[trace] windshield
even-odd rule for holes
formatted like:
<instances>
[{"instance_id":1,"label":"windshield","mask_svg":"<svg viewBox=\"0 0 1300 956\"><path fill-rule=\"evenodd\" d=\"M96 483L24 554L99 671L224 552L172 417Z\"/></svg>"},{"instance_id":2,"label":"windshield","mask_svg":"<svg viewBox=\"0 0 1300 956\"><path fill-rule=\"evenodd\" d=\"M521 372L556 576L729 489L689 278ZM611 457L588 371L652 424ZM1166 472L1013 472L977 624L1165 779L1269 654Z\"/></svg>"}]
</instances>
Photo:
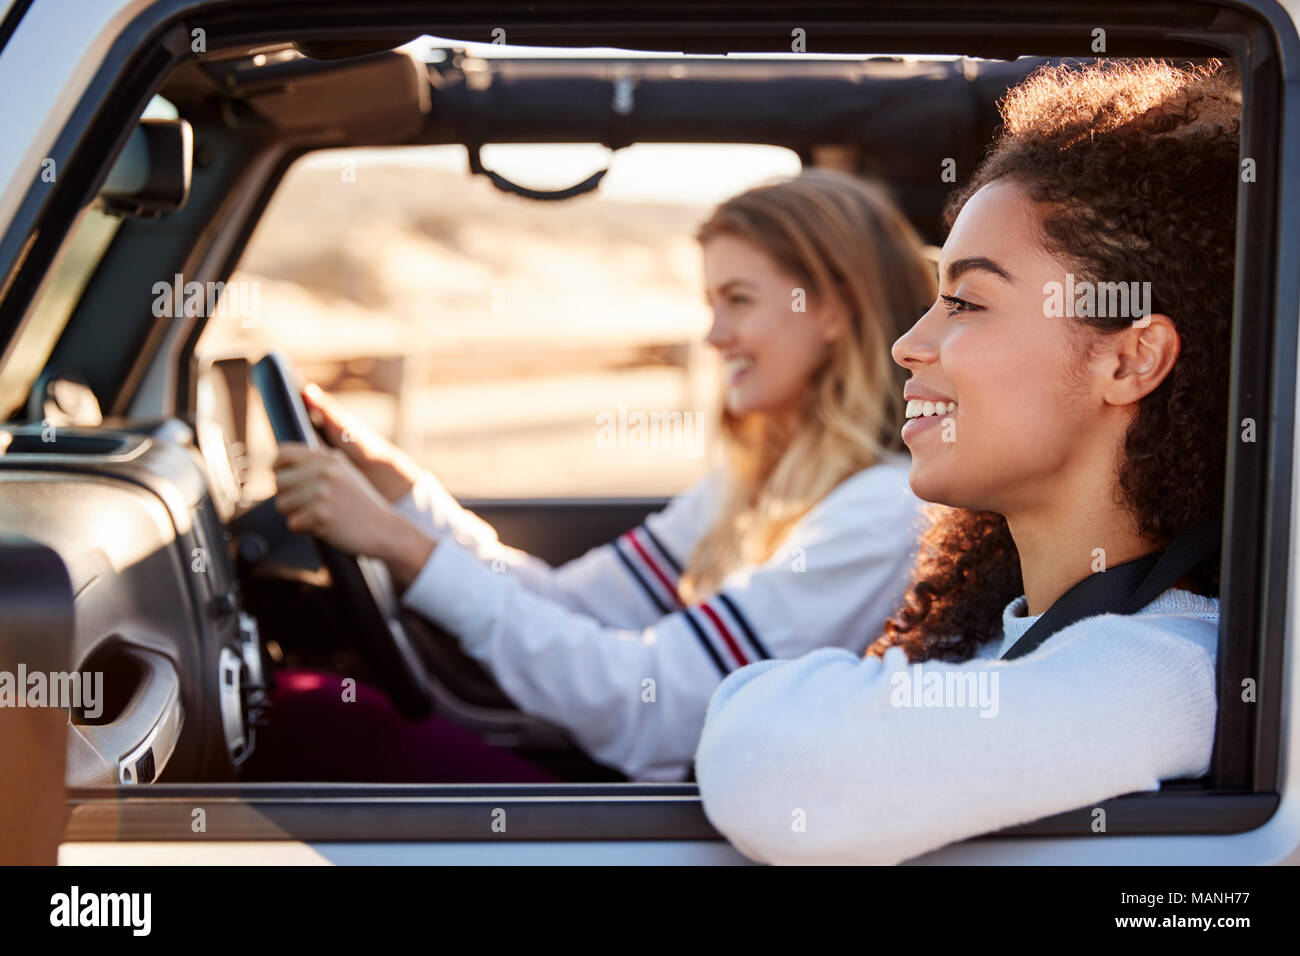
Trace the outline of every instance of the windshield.
<instances>
[{"instance_id":1,"label":"windshield","mask_svg":"<svg viewBox=\"0 0 1300 956\"><path fill-rule=\"evenodd\" d=\"M91 208L85 211L64 248L60 259L32 311L15 340L10 354L0 368L0 420L6 420L26 402L32 387L47 363L83 292L121 224L121 219Z\"/></svg>"},{"instance_id":2,"label":"windshield","mask_svg":"<svg viewBox=\"0 0 1300 956\"><path fill-rule=\"evenodd\" d=\"M62 248L48 279L28 317L15 338L8 354L0 357L0 420L7 420L25 403L37 378L45 367L85 290L122 223L122 219L104 212L97 203L92 203L81 215ZM160 96L154 96L140 117L176 119L179 115L175 105Z\"/></svg>"}]
</instances>

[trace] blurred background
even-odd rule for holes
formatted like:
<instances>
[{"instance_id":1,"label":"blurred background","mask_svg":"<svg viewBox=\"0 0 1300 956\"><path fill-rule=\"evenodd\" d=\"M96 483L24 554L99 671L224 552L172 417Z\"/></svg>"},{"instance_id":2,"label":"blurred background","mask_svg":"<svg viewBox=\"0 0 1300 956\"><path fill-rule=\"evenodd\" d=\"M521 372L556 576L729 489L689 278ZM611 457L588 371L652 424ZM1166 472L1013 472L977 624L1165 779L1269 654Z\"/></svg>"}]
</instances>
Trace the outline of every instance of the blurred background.
<instances>
[{"instance_id":1,"label":"blurred background","mask_svg":"<svg viewBox=\"0 0 1300 956\"><path fill-rule=\"evenodd\" d=\"M643 144L611 153L599 145L486 146L482 162L524 187L562 189L609 165L610 171L595 193L560 202L533 202L496 190L485 177L470 175L465 150L457 146L327 151L305 157L290 170L237 266L222 314L210 321L199 344L199 359L281 348L304 375L338 396L357 415L411 453L459 497L670 495L684 489L715 460L714 434L720 396L719 364L703 340L710 321L695 230L717 203L753 185L800 169L795 153L769 146ZM665 427L637 432L637 415L660 416Z\"/></svg>"}]
</instances>

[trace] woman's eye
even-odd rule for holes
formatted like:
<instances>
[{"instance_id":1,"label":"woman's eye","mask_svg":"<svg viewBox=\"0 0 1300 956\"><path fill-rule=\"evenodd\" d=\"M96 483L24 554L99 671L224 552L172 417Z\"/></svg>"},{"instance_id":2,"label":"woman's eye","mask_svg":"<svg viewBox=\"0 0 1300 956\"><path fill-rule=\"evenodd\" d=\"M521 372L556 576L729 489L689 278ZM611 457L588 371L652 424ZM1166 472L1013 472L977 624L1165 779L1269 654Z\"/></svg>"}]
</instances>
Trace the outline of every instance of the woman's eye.
<instances>
[{"instance_id":1,"label":"woman's eye","mask_svg":"<svg viewBox=\"0 0 1300 956\"><path fill-rule=\"evenodd\" d=\"M748 297L741 295L733 296L727 301L733 306L740 306L749 304L750 300Z\"/></svg>"},{"instance_id":2,"label":"woman's eye","mask_svg":"<svg viewBox=\"0 0 1300 956\"><path fill-rule=\"evenodd\" d=\"M949 316L953 316L965 312L981 308L965 300L952 296L940 294L940 298L945 302L948 307L948 312Z\"/></svg>"}]
</instances>

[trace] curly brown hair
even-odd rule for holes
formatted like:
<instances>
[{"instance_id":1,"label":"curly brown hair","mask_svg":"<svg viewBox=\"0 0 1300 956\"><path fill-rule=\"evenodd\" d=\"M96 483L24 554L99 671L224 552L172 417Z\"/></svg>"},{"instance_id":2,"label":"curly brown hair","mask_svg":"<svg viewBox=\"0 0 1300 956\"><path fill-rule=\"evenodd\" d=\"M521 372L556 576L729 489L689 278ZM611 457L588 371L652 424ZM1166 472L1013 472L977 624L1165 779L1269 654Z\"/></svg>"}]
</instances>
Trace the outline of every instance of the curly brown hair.
<instances>
[{"instance_id":1,"label":"curly brown hair","mask_svg":"<svg viewBox=\"0 0 1300 956\"><path fill-rule=\"evenodd\" d=\"M1126 435L1116 494L1133 516L1140 534L1160 548L1180 530L1219 511L1223 494L1241 96L1238 74L1220 61L1182 68L1164 61L1102 61L1094 64L1044 66L1009 92L1001 104L1003 124L996 141L970 181L951 196L943 216L949 230L965 202L984 185L1007 176L1040 208L1043 246L1090 281L1150 281L1150 312L1169 315L1179 332L1182 352L1167 378L1142 401ZM910 660L965 661L984 643L1000 636L1003 608L1024 591L1018 554L1005 518L996 513L932 506L909 588L900 608L868 653L902 645ZM1217 594L1219 569L1216 559L1198 569L1194 586L1204 594ZM1099 335L1131 326L1131 320L1119 317L1079 317Z\"/></svg>"}]
</instances>

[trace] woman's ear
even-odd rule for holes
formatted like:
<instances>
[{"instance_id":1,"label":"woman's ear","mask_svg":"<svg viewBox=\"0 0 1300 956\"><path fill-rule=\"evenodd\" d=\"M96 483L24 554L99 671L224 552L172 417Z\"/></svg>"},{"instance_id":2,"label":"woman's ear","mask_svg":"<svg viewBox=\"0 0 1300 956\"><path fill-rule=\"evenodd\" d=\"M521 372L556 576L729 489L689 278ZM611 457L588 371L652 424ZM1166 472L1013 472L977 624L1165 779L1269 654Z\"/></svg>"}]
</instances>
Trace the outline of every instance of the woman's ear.
<instances>
[{"instance_id":1,"label":"woman's ear","mask_svg":"<svg viewBox=\"0 0 1300 956\"><path fill-rule=\"evenodd\" d=\"M823 342L828 345L833 344L842 335L846 333L846 315L844 307L837 301L829 299L824 299L816 302L810 310L810 316L816 323Z\"/></svg>"},{"instance_id":2,"label":"woman's ear","mask_svg":"<svg viewBox=\"0 0 1300 956\"><path fill-rule=\"evenodd\" d=\"M1124 405L1135 403L1156 389L1164 380L1175 365L1181 350L1181 339L1172 320L1164 314L1151 314L1133 322L1130 327L1109 336L1111 343L1109 368L1103 396L1109 404Z\"/></svg>"},{"instance_id":3,"label":"woman's ear","mask_svg":"<svg viewBox=\"0 0 1300 956\"><path fill-rule=\"evenodd\" d=\"M831 312L827 316L823 318L820 324L822 337L825 344L830 345L836 342L844 332L843 320L836 317L835 313Z\"/></svg>"}]
</instances>

